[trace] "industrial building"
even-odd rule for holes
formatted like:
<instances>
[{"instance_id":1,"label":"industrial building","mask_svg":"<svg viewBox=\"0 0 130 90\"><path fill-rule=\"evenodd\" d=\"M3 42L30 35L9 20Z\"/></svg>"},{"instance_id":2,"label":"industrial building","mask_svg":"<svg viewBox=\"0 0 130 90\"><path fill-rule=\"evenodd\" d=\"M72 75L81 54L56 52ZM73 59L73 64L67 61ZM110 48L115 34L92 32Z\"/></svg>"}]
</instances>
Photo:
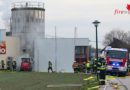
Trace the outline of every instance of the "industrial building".
<instances>
[{"instance_id":1,"label":"industrial building","mask_svg":"<svg viewBox=\"0 0 130 90\"><path fill-rule=\"evenodd\" d=\"M52 61L53 66L53 70L57 72L65 72L63 71L71 72L73 71L72 66L73 62L76 61L80 62L87 61L89 58L89 39L87 38L45 38L45 13L44 4L42 3L31 3L25 2L23 3L14 3L12 8L11 11L12 11L11 18L11 29L9 33L6 33L10 36L7 36L6 43L7 43L6 52L8 53L1 55L0 54L1 59L4 59L6 64L8 57L10 57L15 58L17 61L17 66L19 69L20 70L22 60L19 59L22 57L24 57L24 55L28 54L28 57L31 57L33 61L32 68L33 71L40 72L44 71L46 72L48 68L48 61Z\"/></svg>"},{"instance_id":2,"label":"industrial building","mask_svg":"<svg viewBox=\"0 0 130 90\"><path fill-rule=\"evenodd\" d=\"M16 36L20 37L21 46L20 51L21 49L21 53L22 55L22 51L25 50L29 53L31 57L35 56L33 55L34 50L33 46L34 48L34 40L38 37L45 37L45 14L44 3L38 3L40 2L35 3L29 2L21 2L19 3L13 3L12 10L11 8L12 13L11 18L11 30L12 36Z\"/></svg>"},{"instance_id":3,"label":"industrial building","mask_svg":"<svg viewBox=\"0 0 130 90\"><path fill-rule=\"evenodd\" d=\"M0 70L1 68L1 61L4 60L5 66L5 70L6 68L6 64L9 58L15 58L15 59L19 57L20 55L20 41L19 37L9 36L7 36L6 39L6 54L0 54Z\"/></svg>"},{"instance_id":4,"label":"industrial building","mask_svg":"<svg viewBox=\"0 0 130 90\"><path fill-rule=\"evenodd\" d=\"M53 64L53 67L54 71L61 72L65 72L63 71L69 72L73 72L73 70L72 65L75 60L80 62L85 61L87 61L89 58L89 39L87 38L45 38L39 39L40 38L36 39L35 44L35 56L34 61L35 59L34 66L34 71L40 72L45 71L49 70L48 69L48 63L50 60Z\"/></svg>"}]
</instances>

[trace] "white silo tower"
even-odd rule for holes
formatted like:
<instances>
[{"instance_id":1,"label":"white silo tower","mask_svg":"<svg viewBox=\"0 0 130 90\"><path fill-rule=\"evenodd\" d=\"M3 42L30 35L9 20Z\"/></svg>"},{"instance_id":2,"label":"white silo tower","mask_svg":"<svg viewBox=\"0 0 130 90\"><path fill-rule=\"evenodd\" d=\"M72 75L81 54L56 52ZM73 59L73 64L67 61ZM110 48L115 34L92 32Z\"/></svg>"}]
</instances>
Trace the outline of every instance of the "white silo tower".
<instances>
[{"instance_id":1,"label":"white silo tower","mask_svg":"<svg viewBox=\"0 0 130 90\"><path fill-rule=\"evenodd\" d=\"M31 56L33 57L34 49L34 42L35 38L40 37L45 37L45 14L44 3L38 2L21 2L19 3L13 3L13 6L11 12L12 10L11 24L11 28L12 36L16 36L20 37L21 43L21 53L24 50L26 50L30 55Z\"/></svg>"}]
</instances>

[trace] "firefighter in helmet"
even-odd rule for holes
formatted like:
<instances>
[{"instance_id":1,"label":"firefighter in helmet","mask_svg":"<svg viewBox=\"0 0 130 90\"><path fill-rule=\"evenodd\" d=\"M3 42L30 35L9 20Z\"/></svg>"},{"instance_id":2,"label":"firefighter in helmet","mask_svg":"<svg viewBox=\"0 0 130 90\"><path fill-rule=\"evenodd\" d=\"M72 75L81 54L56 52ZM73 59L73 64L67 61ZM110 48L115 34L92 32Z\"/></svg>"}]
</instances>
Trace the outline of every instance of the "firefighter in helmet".
<instances>
[{"instance_id":1,"label":"firefighter in helmet","mask_svg":"<svg viewBox=\"0 0 130 90\"><path fill-rule=\"evenodd\" d=\"M4 65L5 67L4 61L3 59L1 62L2 70L4 70Z\"/></svg>"},{"instance_id":2,"label":"firefighter in helmet","mask_svg":"<svg viewBox=\"0 0 130 90\"><path fill-rule=\"evenodd\" d=\"M83 62L83 66L82 64L83 68L83 73L86 73L86 68L87 70L86 63L87 62Z\"/></svg>"},{"instance_id":3,"label":"firefighter in helmet","mask_svg":"<svg viewBox=\"0 0 130 90\"><path fill-rule=\"evenodd\" d=\"M16 59L14 58L12 62L13 66L13 71L16 71Z\"/></svg>"},{"instance_id":4,"label":"firefighter in helmet","mask_svg":"<svg viewBox=\"0 0 130 90\"><path fill-rule=\"evenodd\" d=\"M91 69L90 66L90 61L88 59L88 62L86 64L87 69L87 73L89 73Z\"/></svg>"},{"instance_id":5,"label":"firefighter in helmet","mask_svg":"<svg viewBox=\"0 0 130 90\"><path fill-rule=\"evenodd\" d=\"M94 58L93 65L93 72L96 73L97 71L97 60L98 59Z\"/></svg>"},{"instance_id":6,"label":"firefighter in helmet","mask_svg":"<svg viewBox=\"0 0 130 90\"><path fill-rule=\"evenodd\" d=\"M100 66L98 69L99 69L99 84L101 85L105 85L106 72L106 60L102 57L99 58Z\"/></svg>"},{"instance_id":7,"label":"firefighter in helmet","mask_svg":"<svg viewBox=\"0 0 130 90\"><path fill-rule=\"evenodd\" d=\"M10 61L8 59L7 64L7 70L10 70Z\"/></svg>"},{"instance_id":8,"label":"firefighter in helmet","mask_svg":"<svg viewBox=\"0 0 130 90\"><path fill-rule=\"evenodd\" d=\"M48 63L48 73L51 69L51 72L53 72L52 63L50 60Z\"/></svg>"},{"instance_id":9,"label":"firefighter in helmet","mask_svg":"<svg viewBox=\"0 0 130 90\"><path fill-rule=\"evenodd\" d=\"M75 61L72 66L74 71L74 73L78 73L78 63Z\"/></svg>"}]
</instances>

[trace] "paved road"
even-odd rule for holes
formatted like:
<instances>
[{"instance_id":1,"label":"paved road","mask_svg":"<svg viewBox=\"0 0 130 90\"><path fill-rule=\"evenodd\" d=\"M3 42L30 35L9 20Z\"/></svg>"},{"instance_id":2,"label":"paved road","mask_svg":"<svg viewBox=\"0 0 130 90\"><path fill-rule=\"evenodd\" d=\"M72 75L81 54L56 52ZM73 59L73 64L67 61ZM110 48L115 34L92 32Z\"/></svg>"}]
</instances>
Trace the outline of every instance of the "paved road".
<instances>
[{"instance_id":1,"label":"paved road","mask_svg":"<svg viewBox=\"0 0 130 90\"><path fill-rule=\"evenodd\" d=\"M120 87L120 90L126 90L130 90L130 77L126 77L124 78L120 78L112 79L108 80L105 86L100 86L102 87L98 89L101 90L119 90L119 89L114 89L112 84L118 84Z\"/></svg>"},{"instance_id":2,"label":"paved road","mask_svg":"<svg viewBox=\"0 0 130 90\"><path fill-rule=\"evenodd\" d=\"M121 78L119 79L123 84L127 86L128 90L130 90L130 77L126 77L128 78Z\"/></svg>"}]
</instances>

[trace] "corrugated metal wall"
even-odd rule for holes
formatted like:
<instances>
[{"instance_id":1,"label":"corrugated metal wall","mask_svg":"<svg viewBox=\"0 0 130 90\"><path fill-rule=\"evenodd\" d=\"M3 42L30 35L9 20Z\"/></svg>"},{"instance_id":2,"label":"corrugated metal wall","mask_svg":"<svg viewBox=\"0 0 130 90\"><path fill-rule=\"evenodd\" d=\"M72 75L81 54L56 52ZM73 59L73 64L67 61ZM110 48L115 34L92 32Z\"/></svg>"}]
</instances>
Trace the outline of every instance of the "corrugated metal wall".
<instances>
[{"instance_id":1,"label":"corrugated metal wall","mask_svg":"<svg viewBox=\"0 0 130 90\"><path fill-rule=\"evenodd\" d=\"M48 67L48 63L49 59L51 62L52 60L53 66L54 71L56 67L55 66L55 59L57 59L57 71L60 72L66 71L69 72L73 72L72 65L74 61L74 55L75 51L74 53L75 46L88 46L89 44L89 40L87 38L79 39L74 40L73 38L56 38L58 39L52 38L46 38L44 39L37 39L35 42L35 55L34 62L35 60L34 64L35 63L34 67L34 71L47 71ZM57 50L55 49L56 47L57 49Z\"/></svg>"}]
</instances>

